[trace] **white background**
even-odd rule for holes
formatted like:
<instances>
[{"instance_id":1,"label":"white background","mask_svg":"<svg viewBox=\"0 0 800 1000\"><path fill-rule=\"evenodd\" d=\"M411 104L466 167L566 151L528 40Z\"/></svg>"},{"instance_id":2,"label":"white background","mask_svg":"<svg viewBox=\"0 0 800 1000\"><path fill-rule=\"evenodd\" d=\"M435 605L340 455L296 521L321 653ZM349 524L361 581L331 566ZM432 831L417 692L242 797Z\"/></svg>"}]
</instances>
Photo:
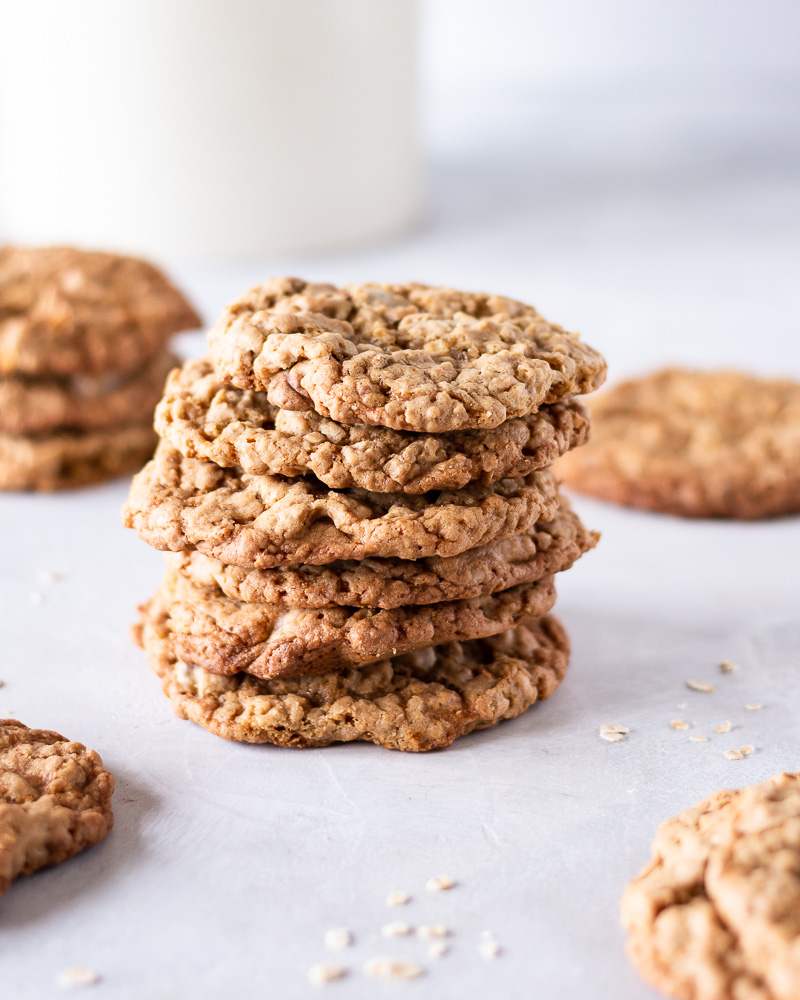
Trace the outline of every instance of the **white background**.
<instances>
[{"instance_id":1,"label":"white background","mask_svg":"<svg viewBox=\"0 0 800 1000\"><path fill-rule=\"evenodd\" d=\"M91 995L110 1000L313 995L304 977L309 964L327 957L352 967L351 978L328 988L331 996L476 997L637 1000L653 996L626 964L616 910L621 887L644 864L657 822L718 787L757 780L798 765L800 528L797 518L761 524L689 522L578 500L586 524L604 531L601 545L561 580L558 610L574 638L573 666L561 691L519 720L464 739L444 753L412 757L364 745L302 751L230 745L174 717L126 632L136 604L156 587L161 558L118 524L124 482L68 496L0 498L2 639L0 709L34 726L53 727L98 749L117 778L116 827L106 844L53 871L18 882L0 902L0 962L4 997L32 1000L58 995L52 979L65 965L84 964L104 976ZM800 203L796 68L797 5L787 3L479 3L436 0L423 16L423 121L430 166L427 208L418 230L399 242L322 257L203 265L167 261L210 319L230 296L273 273L294 273L329 280L414 279L503 292L529 300L604 351L614 378L670 361L800 375L797 274ZM391 919L443 922L453 929L452 954L432 963L417 940L384 942L379 927ZM420 959L429 973L415 983L375 985L359 973L364 960L383 953ZM357 946L340 956L324 954L324 930L343 924L356 932ZM506 952L490 965L475 953L481 930L492 929ZM632 727L625 743L605 745L596 733L604 720ZM460 882L449 894L429 895L423 883L443 871ZM413 893L410 907L389 911L383 900L393 888ZM711 739L696 744L668 725L677 716ZM721 751L749 742L758 752L742 762L724 761ZM692 694L683 683L692 676L716 683L714 695ZM203 350L197 336L181 338L187 352ZM740 664L731 676L718 672L723 658ZM65 574L56 584L38 580L47 569ZM713 727L727 718L734 726L724 738Z\"/></svg>"}]
</instances>

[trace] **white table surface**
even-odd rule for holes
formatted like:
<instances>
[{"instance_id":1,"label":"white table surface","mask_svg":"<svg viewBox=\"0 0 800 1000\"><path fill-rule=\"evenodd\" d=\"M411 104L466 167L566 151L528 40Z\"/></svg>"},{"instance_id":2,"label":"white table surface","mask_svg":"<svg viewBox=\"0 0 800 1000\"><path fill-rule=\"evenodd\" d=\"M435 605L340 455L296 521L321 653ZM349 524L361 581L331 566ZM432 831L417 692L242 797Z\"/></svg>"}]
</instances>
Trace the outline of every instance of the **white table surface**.
<instances>
[{"instance_id":1,"label":"white table surface","mask_svg":"<svg viewBox=\"0 0 800 1000\"><path fill-rule=\"evenodd\" d=\"M362 745L303 751L229 744L175 717L127 633L138 603L156 587L162 558L118 523L125 482L65 495L0 497L1 714L59 731L98 750L117 779L116 826L106 843L51 871L18 881L0 902L0 994L4 1000L41 1000L62 995L53 979L65 966L86 965L103 978L85 993L101 1000L335 996L356 1000L385 996L644 1000L654 995L626 964L616 909L621 888L646 860L657 823L719 787L757 781L799 765L800 518L743 525L685 521L577 500L586 524L603 531L601 546L562 578L557 609L574 638L573 666L560 692L519 719L459 741L447 752L411 756ZM641 122L593 115L580 134L598 155L592 184L580 180L583 149L562 144L544 163L533 148L491 163L462 139L441 140L434 177L434 208L419 233L391 246L311 260L272 260L253 265L177 269L209 316L229 297L268 274L294 272L331 279L411 278L503 291L530 299L606 352L616 376L671 360L800 373L795 287L798 189L762 140L758 162L734 157L737 140L722 135L716 158L659 171L659 145L648 135L652 162L636 161ZM393 919L445 923L452 931L451 954L433 962L418 939L384 940L379 928ZM377 984L361 975L363 962L379 954L419 959L428 973L416 982ZM305 980L309 965L329 958L353 969L348 979L316 991ZM337 925L352 929L357 944L341 954L325 953L323 934ZM476 954L482 930L491 930L505 950L493 963ZM630 726L628 740L612 746L597 737L605 720ZM425 880L444 872L459 882L449 893L426 893ZM603 157L623 137L632 155L614 172ZM710 739L697 744L668 725L677 716ZM413 894L410 906L388 910L384 897L396 888ZM758 748L747 760L728 762L721 752L749 742ZM714 682L713 695L686 690L688 677ZM725 658L740 665L731 675L719 672ZM195 354L203 344L190 336L181 344ZM728 718L732 731L720 737L713 727ZM556 125L542 112L539 134ZM662 147L674 152L686 129ZM40 578L48 570L64 574L54 583ZM781 123L768 135L781 147Z\"/></svg>"}]
</instances>

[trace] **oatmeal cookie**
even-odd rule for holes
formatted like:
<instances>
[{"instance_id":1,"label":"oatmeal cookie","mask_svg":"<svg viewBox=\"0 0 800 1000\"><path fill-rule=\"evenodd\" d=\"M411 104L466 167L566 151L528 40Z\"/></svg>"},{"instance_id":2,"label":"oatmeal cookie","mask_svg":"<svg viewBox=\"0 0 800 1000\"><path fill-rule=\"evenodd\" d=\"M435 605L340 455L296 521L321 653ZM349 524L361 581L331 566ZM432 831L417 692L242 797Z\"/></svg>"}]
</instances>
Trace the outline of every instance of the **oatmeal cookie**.
<instances>
[{"instance_id":1,"label":"oatmeal cookie","mask_svg":"<svg viewBox=\"0 0 800 1000\"><path fill-rule=\"evenodd\" d=\"M227 308L209 335L217 375L243 389L265 390L271 402L283 409L315 412L341 423L367 424L425 433L495 428L507 420L534 412L540 406L594 390L604 381L606 367L602 357L575 335L545 321L533 307L504 297L469 293L418 284L331 286L285 277L254 288Z\"/></svg>"},{"instance_id":2,"label":"oatmeal cookie","mask_svg":"<svg viewBox=\"0 0 800 1000\"><path fill-rule=\"evenodd\" d=\"M123 515L126 526L135 528L141 537L156 548L170 551L196 550L229 564L260 568L301 563L315 564L376 556L409 559L453 555L500 538L525 532L538 520L552 520L558 507L558 491L551 471L537 471L523 480L502 480L490 487L472 485L457 491L442 491L414 496L351 489L334 492L312 477L253 476L236 469L222 469L213 463L187 459L165 442L161 442L153 460L135 477Z\"/></svg>"},{"instance_id":3,"label":"oatmeal cookie","mask_svg":"<svg viewBox=\"0 0 800 1000\"><path fill-rule=\"evenodd\" d=\"M569 640L559 621L552 616L484 640L446 643L352 670L279 680L261 680L247 673L225 678L178 659L165 610L156 600L145 610L138 637L177 715L198 723L224 739L298 747L324 746L332 743L365 740L394 750L421 751L447 747L458 737L520 715L535 702L549 697L563 680L568 665Z\"/></svg>"},{"instance_id":4,"label":"oatmeal cookie","mask_svg":"<svg viewBox=\"0 0 800 1000\"><path fill-rule=\"evenodd\" d=\"M576 400L544 406L534 414L507 421L496 429L453 432L446 434L420 434L358 424L339 424L312 411L281 410L269 403L266 392L243 390L220 382L208 360L188 361L181 369L172 373L156 413L156 430L186 457L212 461L223 467L236 466L253 475L276 474L293 477L311 473L331 488L359 487L375 492L424 493L434 489L458 489L472 482L488 485L507 477L520 478L551 464L564 452L585 443L590 426L584 406Z\"/></svg>"},{"instance_id":5,"label":"oatmeal cookie","mask_svg":"<svg viewBox=\"0 0 800 1000\"><path fill-rule=\"evenodd\" d=\"M158 269L143 260L106 253L87 252L68 247L32 248L0 247L0 374L12 373L39 376L95 375L131 371L142 366L148 358L162 350L168 338L179 331L198 327L201 321L189 303Z\"/></svg>"},{"instance_id":6,"label":"oatmeal cookie","mask_svg":"<svg viewBox=\"0 0 800 1000\"><path fill-rule=\"evenodd\" d=\"M597 396L590 404L593 423L592 442L578 452L564 456L558 463L558 472L572 488L609 501L682 516L758 519L800 512L800 383L787 380L768 380L733 372L698 372L670 369L620 384Z\"/></svg>"},{"instance_id":7,"label":"oatmeal cookie","mask_svg":"<svg viewBox=\"0 0 800 1000\"><path fill-rule=\"evenodd\" d=\"M0 720L0 895L6 891L15 877L29 874L40 868L61 863L81 851L102 841L113 826L111 799L114 787L113 776L105 770L98 754L53 732L31 729L12 719Z\"/></svg>"}]
</instances>

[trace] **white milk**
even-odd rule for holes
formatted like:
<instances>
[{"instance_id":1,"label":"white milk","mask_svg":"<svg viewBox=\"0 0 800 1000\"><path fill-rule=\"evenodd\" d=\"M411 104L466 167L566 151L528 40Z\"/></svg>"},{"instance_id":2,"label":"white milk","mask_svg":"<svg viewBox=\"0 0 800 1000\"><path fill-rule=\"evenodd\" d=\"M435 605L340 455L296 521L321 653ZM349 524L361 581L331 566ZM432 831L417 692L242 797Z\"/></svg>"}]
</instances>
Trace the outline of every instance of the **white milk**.
<instances>
[{"instance_id":1,"label":"white milk","mask_svg":"<svg viewBox=\"0 0 800 1000\"><path fill-rule=\"evenodd\" d=\"M164 256L224 258L338 246L390 234L410 224L417 211L419 186L414 84L415 0L22 0L0 0L0 236L28 244L64 242Z\"/></svg>"}]
</instances>

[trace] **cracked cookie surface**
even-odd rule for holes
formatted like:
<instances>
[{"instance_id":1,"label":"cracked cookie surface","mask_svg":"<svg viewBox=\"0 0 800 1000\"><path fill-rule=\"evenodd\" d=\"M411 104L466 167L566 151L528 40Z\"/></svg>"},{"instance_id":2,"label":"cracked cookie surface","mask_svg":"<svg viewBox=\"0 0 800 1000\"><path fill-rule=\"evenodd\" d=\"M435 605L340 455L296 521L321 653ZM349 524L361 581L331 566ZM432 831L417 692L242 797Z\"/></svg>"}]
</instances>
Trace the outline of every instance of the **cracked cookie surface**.
<instances>
[{"instance_id":1,"label":"cracked cookie surface","mask_svg":"<svg viewBox=\"0 0 800 1000\"><path fill-rule=\"evenodd\" d=\"M453 555L500 538L522 533L539 520L552 520L558 507L557 485L551 471L538 471L523 480L502 480L490 487L472 485L457 491L441 491L415 496L350 489L335 492L311 477L290 479L274 476L256 476L185 457L165 442L160 443L154 458L134 479L123 515L126 526L135 528L142 538L157 549L176 551L196 550L229 564L259 568L300 563L317 564L376 556L406 559Z\"/></svg>"},{"instance_id":2,"label":"cracked cookie surface","mask_svg":"<svg viewBox=\"0 0 800 1000\"><path fill-rule=\"evenodd\" d=\"M360 561L340 561L318 566L302 564L261 570L228 565L197 552L180 553L173 556L185 576L203 585L212 581L229 597L242 601L312 608L342 606L393 608L478 597L536 580L567 569L583 554L596 545L599 535L586 529L563 496L557 514L552 521L536 523L527 533L498 540L452 557L429 557L417 560L371 558Z\"/></svg>"},{"instance_id":3,"label":"cracked cookie surface","mask_svg":"<svg viewBox=\"0 0 800 1000\"><path fill-rule=\"evenodd\" d=\"M241 388L267 391L270 401L285 410L313 410L340 423L368 424L424 433L495 428L507 420L534 412L540 406L594 390L605 378L605 361L576 335L548 322L532 307L507 298L415 284L331 286L284 277L256 287L228 307L208 335L216 371L221 378Z\"/></svg>"},{"instance_id":4,"label":"cracked cookie surface","mask_svg":"<svg viewBox=\"0 0 800 1000\"><path fill-rule=\"evenodd\" d=\"M617 503L689 517L766 518L800 511L800 383L784 380L768 380L734 372L705 372L670 369L621 383L598 395L588 403L593 422L591 444L558 461L557 472L576 490Z\"/></svg>"},{"instance_id":5,"label":"cracked cookie surface","mask_svg":"<svg viewBox=\"0 0 800 1000\"><path fill-rule=\"evenodd\" d=\"M440 643L488 637L545 615L556 599L552 576L484 597L388 610L344 607L301 609L279 605L241 602L226 597L213 582L202 584L189 581L173 563L161 586L157 601L166 608L176 653L182 659L217 674L233 674L245 671L262 678L285 677L348 669Z\"/></svg>"},{"instance_id":6,"label":"cracked cookie surface","mask_svg":"<svg viewBox=\"0 0 800 1000\"><path fill-rule=\"evenodd\" d=\"M433 489L456 489L473 482L487 486L504 477L522 477L549 465L568 450L585 443L590 424L583 404L574 400L542 407L537 413L508 421L493 430L463 431L437 435L406 432L360 424L339 424L312 411L281 410L270 403L265 392L242 390L219 381L209 360L190 361L171 375L156 413L156 430L186 457L212 461L223 467L239 467L250 474L313 475L332 488L360 487L375 492L423 493Z\"/></svg>"},{"instance_id":7,"label":"cracked cookie surface","mask_svg":"<svg viewBox=\"0 0 800 1000\"><path fill-rule=\"evenodd\" d=\"M622 901L622 920L629 931L628 954L645 979L672 996L688 1000L794 1000L800 984L800 774L780 774L761 784L718 792L660 826L654 842L651 862L626 888Z\"/></svg>"},{"instance_id":8,"label":"cracked cookie surface","mask_svg":"<svg viewBox=\"0 0 800 1000\"><path fill-rule=\"evenodd\" d=\"M157 268L143 260L106 253L88 252L67 247L27 248L0 247L0 374L15 373L40 376L98 375L103 373L132 371L163 348L169 336L199 326L201 321L190 304Z\"/></svg>"},{"instance_id":9,"label":"cracked cookie surface","mask_svg":"<svg viewBox=\"0 0 800 1000\"><path fill-rule=\"evenodd\" d=\"M281 680L261 680L247 673L225 678L178 659L163 607L154 601L144 613L138 637L178 717L191 720L225 739L294 747L310 747L360 740L404 751L425 751L449 746L458 737L520 715L535 702L549 697L563 680L569 660L569 640L559 621L551 616L490 638L428 648L360 668Z\"/></svg>"},{"instance_id":10,"label":"cracked cookie surface","mask_svg":"<svg viewBox=\"0 0 800 1000\"><path fill-rule=\"evenodd\" d=\"M14 878L63 861L103 840L113 825L111 798L114 787L114 777L105 770L98 754L79 743L66 740L57 733L29 728L15 719L0 720L0 894L5 892Z\"/></svg>"}]
</instances>

